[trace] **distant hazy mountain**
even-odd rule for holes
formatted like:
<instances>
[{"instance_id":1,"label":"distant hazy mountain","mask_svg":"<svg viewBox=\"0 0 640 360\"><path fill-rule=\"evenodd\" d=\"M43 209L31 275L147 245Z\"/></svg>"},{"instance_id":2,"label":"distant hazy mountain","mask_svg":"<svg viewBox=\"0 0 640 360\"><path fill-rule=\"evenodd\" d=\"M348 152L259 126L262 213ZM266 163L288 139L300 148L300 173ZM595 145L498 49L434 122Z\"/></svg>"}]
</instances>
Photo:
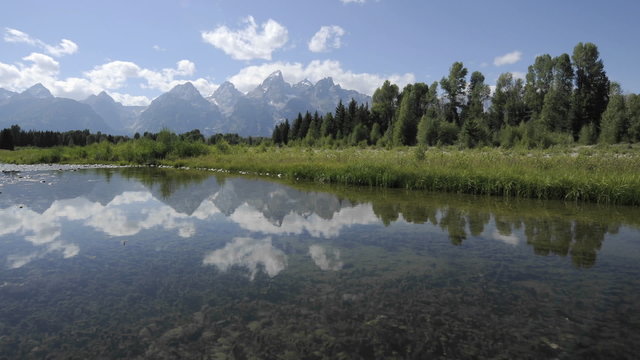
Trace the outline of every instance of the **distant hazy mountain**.
<instances>
[{"instance_id":1,"label":"distant hazy mountain","mask_svg":"<svg viewBox=\"0 0 640 360\"><path fill-rule=\"evenodd\" d=\"M306 79L294 85L285 82L281 71L275 71L254 89L245 94L237 90L231 82L224 82L215 92L205 99L190 82L179 85L157 98L147 107L123 106L104 92L90 96L81 102L55 97L41 84L37 84L21 93L0 89L0 129L16 123L26 129L51 130L81 130L86 129L121 134L131 134L135 132L158 132L165 127L177 133L198 129L205 134L224 133L237 133L243 136L270 136L275 125L285 119L293 119L300 113L317 111L322 114L334 111L340 100L346 105L352 98L359 103L370 103L372 98L356 91L343 89L330 78L323 79L314 84Z\"/></svg>"},{"instance_id":2,"label":"distant hazy mountain","mask_svg":"<svg viewBox=\"0 0 640 360\"><path fill-rule=\"evenodd\" d=\"M222 124L223 120L223 116L216 105L206 100L190 82L176 86L168 92L153 100L147 109L143 111L134 127L135 131L141 132L146 131L157 132L165 128L179 133L197 129L205 133L212 133L218 131Z\"/></svg>"},{"instance_id":3,"label":"distant hazy mountain","mask_svg":"<svg viewBox=\"0 0 640 360\"><path fill-rule=\"evenodd\" d=\"M217 105L224 116L228 116L233 112L236 105L239 99L243 98L244 96L241 92L237 90L233 84L227 81L222 84L216 90L211 96L207 97L207 100Z\"/></svg>"},{"instance_id":4,"label":"distant hazy mountain","mask_svg":"<svg viewBox=\"0 0 640 360\"><path fill-rule=\"evenodd\" d=\"M117 102L104 91L99 94L90 96L81 102L90 106L106 123L110 127L118 134L122 133L125 134L132 133L132 129L142 111L143 111L147 108L143 106L125 106Z\"/></svg>"},{"instance_id":5,"label":"distant hazy mountain","mask_svg":"<svg viewBox=\"0 0 640 360\"><path fill-rule=\"evenodd\" d=\"M293 119L300 113L317 111L323 114L334 111L340 100L346 104L353 99L360 103L371 103L371 97L352 90L346 90L335 84L331 78L326 78L318 81L315 85L306 79L294 85L285 82L280 71L276 71L270 75L259 85L245 95L240 92L230 83L226 82L207 99L220 107L227 118L222 132L236 132L242 135L256 135L269 136L276 124L286 119Z\"/></svg>"},{"instance_id":6,"label":"distant hazy mountain","mask_svg":"<svg viewBox=\"0 0 640 360\"><path fill-rule=\"evenodd\" d=\"M63 131L88 129L92 131L113 132L114 129L110 128L98 114L88 105L70 99L53 97L49 91L39 83L28 89L5 99L0 105L0 128L5 128L17 123L23 129Z\"/></svg>"},{"instance_id":7,"label":"distant hazy mountain","mask_svg":"<svg viewBox=\"0 0 640 360\"><path fill-rule=\"evenodd\" d=\"M7 90L0 88L0 105L6 100L17 94L17 93Z\"/></svg>"}]
</instances>

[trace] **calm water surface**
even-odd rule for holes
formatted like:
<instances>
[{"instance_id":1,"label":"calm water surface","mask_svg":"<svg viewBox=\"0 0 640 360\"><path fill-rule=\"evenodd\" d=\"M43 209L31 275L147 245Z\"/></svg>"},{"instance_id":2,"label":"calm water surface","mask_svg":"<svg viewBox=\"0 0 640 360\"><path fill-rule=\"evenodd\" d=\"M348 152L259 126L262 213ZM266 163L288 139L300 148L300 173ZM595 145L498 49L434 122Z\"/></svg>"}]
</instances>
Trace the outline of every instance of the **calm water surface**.
<instances>
[{"instance_id":1,"label":"calm water surface","mask_svg":"<svg viewBox=\"0 0 640 360\"><path fill-rule=\"evenodd\" d=\"M607 359L636 358L640 338L640 209L396 191L290 185L249 178L213 176L209 173L152 169L55 170L22 168L19 173L0 173L0 359L85 359L89 358L166 359L279 359L574 358Z\"/></svg>"}]
</instances>

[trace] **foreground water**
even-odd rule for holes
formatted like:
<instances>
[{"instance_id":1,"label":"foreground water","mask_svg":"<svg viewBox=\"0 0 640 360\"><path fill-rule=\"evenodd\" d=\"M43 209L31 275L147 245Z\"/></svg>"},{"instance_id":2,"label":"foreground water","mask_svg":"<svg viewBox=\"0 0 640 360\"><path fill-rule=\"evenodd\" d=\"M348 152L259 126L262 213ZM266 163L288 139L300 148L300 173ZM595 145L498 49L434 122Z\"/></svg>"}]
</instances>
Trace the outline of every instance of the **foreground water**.
<instances>
[{"instance_id":1,"label":"foreground water","mask_svg":"<svg viewBox=\"0 0 640 360\"><path fill-rule=\"evenodd\" d=\"M404 358L635 358L640 336L640 211L636 208L622 208L397 191L287 185L250 178L216 177L207 173L150 169L51 170L26 167L0 174L0 359L32 358L269 359Z\"/></svg>"}]
</instances>

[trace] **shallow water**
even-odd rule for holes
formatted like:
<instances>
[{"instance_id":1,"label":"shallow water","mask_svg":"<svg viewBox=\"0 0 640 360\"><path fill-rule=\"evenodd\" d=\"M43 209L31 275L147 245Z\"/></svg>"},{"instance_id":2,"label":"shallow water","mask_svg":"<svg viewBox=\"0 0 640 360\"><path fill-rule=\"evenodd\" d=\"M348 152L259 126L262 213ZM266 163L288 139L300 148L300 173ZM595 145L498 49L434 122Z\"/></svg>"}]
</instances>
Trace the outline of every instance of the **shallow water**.
<instances>
[{"instance_id":1,"label":"shallow water","mask_svg":"<svg viewBox=\"0 0 640 360\"><path fill-rule=\"evenodd\" d=\"M640 334L640 209L573 204L385 190L343 188L279 183L244 177L217 177L205 172L133 168L64 170L22 167L0 175L0 358L145 358L158 359L201 358L326 359L347 358L634 358Z\"/></svg>"}]
</instances>

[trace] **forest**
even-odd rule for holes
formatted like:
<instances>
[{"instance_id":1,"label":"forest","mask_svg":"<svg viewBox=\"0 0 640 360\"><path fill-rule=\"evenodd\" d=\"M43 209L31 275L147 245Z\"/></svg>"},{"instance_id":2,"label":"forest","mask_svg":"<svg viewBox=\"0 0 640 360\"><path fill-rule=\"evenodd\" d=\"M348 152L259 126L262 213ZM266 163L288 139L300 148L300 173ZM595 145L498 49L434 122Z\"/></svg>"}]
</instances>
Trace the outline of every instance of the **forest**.
<instances>
[{"instance_id":1,"label":"forest","mask_svg":"<svg viewBox=\"0 0 640 360\"><path fill-rule=\"evenodd\" d=\"M300 114L292 123L285 121L274 128L272 139L275 144L346 145L413 146L459 145L469 148L487 146L542 148L558 145L634 142L640 141L640 96L636 94L623 94L620 85L608 79L596 45L591 43L580 43L575 46L572 57L565 53L555 57L547 54L538 56L529 68L525 79L516 78L511 72L500 75L493 91L480 71L475 71L468 76L469 70L460 62L453 63L447 76L431 84L419 83L409 84L400 91L398 86L387 81L374 92L371 107L352 101L345 106L341 101L333 114Z\"/></svg>"}]
</instances>

